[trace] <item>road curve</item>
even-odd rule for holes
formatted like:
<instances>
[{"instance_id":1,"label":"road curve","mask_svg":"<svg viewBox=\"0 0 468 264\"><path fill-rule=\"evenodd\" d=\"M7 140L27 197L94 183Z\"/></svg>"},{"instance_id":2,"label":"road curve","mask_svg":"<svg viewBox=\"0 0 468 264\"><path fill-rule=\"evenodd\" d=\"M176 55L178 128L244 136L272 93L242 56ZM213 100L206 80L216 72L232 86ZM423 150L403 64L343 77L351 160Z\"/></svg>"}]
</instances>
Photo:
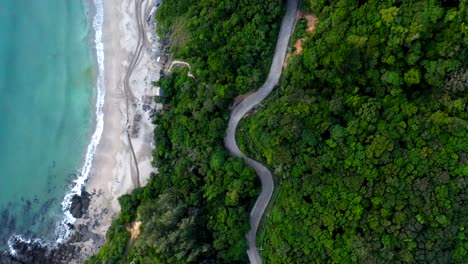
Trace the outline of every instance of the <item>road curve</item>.
<instances>
[{"instance_id":1,"label":"road curve","mask_svg":"<svg viewBox=\"0 0 468 264\"><path fill-rule=\"evenodd\" d=\"M288 0L287 6L287 10L282 22L280 32L278 38L273 60L268 77L264 84L255 92L242 101L232 112L229 121L224 141L225 147L232 156L242 158L248 166L254 168L261 181L262 190L250 214L250 221L251 229L247 234L247 238L249 246L247 253L252 264L262 263L256 244L256 237L259 223L271 198L274 187L272 175L267 167L243 154L238 147L235 136L237 126L242 117L253 108L266 98L277 84L282 73L282 69L288 46L289 40L292 34L295 22L295 18L298 4L296 0Z\"/></svg>"},{"instance_id":2,"label":"road curve","mask_svg":"<svg viewBox=\"0 0 468 264\"><path fill-rule=\"evenodd\" d=\"M178 60L174 60L171 64L169 68L168 72L171 72L173 67L173 66L178 64L180 65L184 65L188 67L189 71L187 75L188 76L192 78L195 78L193 74L191 72L191 67L189 63L182 61Z\"/></svg>"}]
</instances>

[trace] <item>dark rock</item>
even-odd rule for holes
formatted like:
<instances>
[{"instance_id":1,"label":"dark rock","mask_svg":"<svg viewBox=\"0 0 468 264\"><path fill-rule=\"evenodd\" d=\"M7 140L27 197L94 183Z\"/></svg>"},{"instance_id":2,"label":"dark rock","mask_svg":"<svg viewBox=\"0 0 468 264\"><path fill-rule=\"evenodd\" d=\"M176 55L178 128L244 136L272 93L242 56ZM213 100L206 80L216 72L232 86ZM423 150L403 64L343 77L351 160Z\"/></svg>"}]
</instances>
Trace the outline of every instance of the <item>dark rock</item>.
<instances>
[{"instance_id":1,"label":"dark rock","mask_svg":"<svg viewBox=\"0 0 468 264\"><path fill-rule=\"evenodd\" d=\"M83 192L82 197L83 197L82 202L83 206L85 209L86 211L89 207L91 199L91 195L89 193L85 192Z\"/></svg>"},{"instance_id":2,"label":"dark rock","mask_svg":"<svg viewBox=\"0 0 468 264\"><path fill-rule=\"evenodd\" d=\"M66 224L70 230L72 230L76 227L72 224L67 222Z\"/></svg>"},{"instance_id":3,"label":"dark rock","mask_svg":"<svg viewBox=\"0 0 468 264\"><path fill-rule=\"evenodd\" d=\"M38 242L34 242L28 243L22 240L17 237L14 237L10 240L12 248L17 252L17 256L10 256L15 260L24 263L53 263L49 261L47 248L46 248Z\"/></svg>"},{"instance_id":4,"label":"dark rock","mask_svg":"<svg viewBox=\"0 0 468 264\"><path fill-rule=\"evenodd\" d=\"M85 256L82 256L81 248L82 242L90 240L94 241L99 245L103 244L105 240L101 236L90 231L87 225L74 226L69 223L65 223L71 231L71 236L67 242L60 244L52 244L44 243L40 240L26 241L16 236L12 237L8 240L10 248L14 250L15 255L12 255L7 252L0 252L0 264L16 264L23 263L27 264L44 263L51 264L68 263L71 261L76 261L81 262ZM80 195L76 195L72 198L70 210L74 217L82 217L87 210L90 204L91 195L83 190ZM0 212L0 220L6 223L5 227L8 227L8 223L16 221L9 214L7 210ZM31 237L31 233L26 231L22 234L26 237ZM49 208L49 200L43 208L44 209ZM49 225L52 231L55 227L54 224ZM1 234L7 228L3 228L0 231ZM0 241L1 244L6 244L6 241ZM28 202L25 207L32 203Z\"/></svg>"},{"instance_id":5,"label":"dark rock","mask_svg":"<svg viewBox=\"0 0 468 264\"><path fill-rule=\"evenodd\" d=\"M76 218L81 218L86 212L88 208L90 203L90 199L91 195L90 194L86 192L82 192L81 195L74 195L71 200L70 213Z\"/></svg>"},{"instance_id":6,"label":"dark rock","mask_svg":"<svg viewBox=\"0 0 468 264\"><path fill-rule=\"evenodd\" d=\"M19 261L14 258L14 257L7 253L4 253L0 251L0 264L21 264L23 263Z\"/></svg>"},{"instance_id":7,"label":"dark rock","mask_svg":"<svg viewBox=\"0 0 468 264\"><path fill-rule=\"evenodd\" d=\"M82 202L81 201L81 196L75 195L74 195L71 200L70 213L76 218L81 218L83 214Z\"/></svg>"},{"instance_id":8,"label":"dark rock","mask_svg":"<svg viewBox=\"0 0 468 264\"><path fill-rule=\"evenodd\" d=\"M142 107L143 111L147 111L151 110L151 109L150 105L144 104Z\"/></svg>"},{"instance_id":9,"label":"dark rock","mask_svg":"<svg viewBox=\"0 0 468 264\"><path fill-rule=\"evenodd\" d=\"M17 237L11 237L10 242L12 247L15 251L17 255L13 256L8 254L0 255L0 264L6 264L10 263L15 264L19 263L36 264L45 264L43 263L52 264L67 263L75 259L79 258L80 249L67 243L63 244L59 244L53 247L47 245L42 243L38 240L34 240L31 242L27 242Z\"/></svg>"}]
</instances>

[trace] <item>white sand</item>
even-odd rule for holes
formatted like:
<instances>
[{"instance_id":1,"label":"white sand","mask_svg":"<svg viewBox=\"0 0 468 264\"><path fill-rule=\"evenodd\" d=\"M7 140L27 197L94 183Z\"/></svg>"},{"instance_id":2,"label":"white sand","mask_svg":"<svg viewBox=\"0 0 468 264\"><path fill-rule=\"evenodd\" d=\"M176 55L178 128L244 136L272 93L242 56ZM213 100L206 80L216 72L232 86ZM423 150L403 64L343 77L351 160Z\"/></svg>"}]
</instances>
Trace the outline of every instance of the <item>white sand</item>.
<instances>
[{"instance_id":1,"label":"white sand","mask_svg":"<svg viewBox=\"0 0 468 264\"><path fill-rule=\"evenodd\" d=\"M88 257L97 251L111 222L117 215L120 210L117 198L137 187L138 183L142 185L146 184L148 177L156 169L151 166L152 153L153 126L148 114L142 110L142 104L143 96L148 95L154 96L157 92L150 82L159 80L159 66L152 61L156 44L151 41L153 29L146 22L147 15L143 16L147 33L147 44L144 49L142 57L135 68L130 80L131 89L136 98L135 102L130 104L130 110L126 106L126 99L124 91L123 80L137 44L138 30L135 9L136 0L105 0L104 5L104 21L103 36L105 52L105 87L106 91L104 109L104 131L96 152L93 166L86 189L89 193L93 194L88 213L83 219L78 219L75 225L86 224L92 232L98 235L89 241L85 242L83 249L83 257ZM137 136L131 138L138 164L140 178L137 182L132 176L136 177L136 171L135 164L128 140L127 130L130 123L131 126L135 112L142 115L141 121L136 124L139 128ZM142 12L148 14L154 4L154 0L145 0ZM127 125L127 110L130 121Z\"/></svg>"}]
</instances>

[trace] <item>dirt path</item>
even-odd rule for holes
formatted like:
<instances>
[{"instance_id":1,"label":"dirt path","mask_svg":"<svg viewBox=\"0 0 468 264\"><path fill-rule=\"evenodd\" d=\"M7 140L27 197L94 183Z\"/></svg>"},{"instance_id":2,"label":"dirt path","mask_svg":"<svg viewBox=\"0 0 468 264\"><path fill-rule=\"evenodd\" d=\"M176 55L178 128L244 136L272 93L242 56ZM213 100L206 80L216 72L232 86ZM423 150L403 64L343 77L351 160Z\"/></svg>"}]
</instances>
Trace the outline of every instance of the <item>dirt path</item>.
<instances>
[{"instance_id":1,"label":"dirt path","mask_svg":"<svg viewBox=\"0 0 468 264\"><path fill-rule=\"evenodd\" d=\"M130 134L131 127L130 110L132 106L136 103L137 99L133 93L131 89L129 80L135 68L141 57L143 49L146 45L147 41L145 34L145 26L144 22L142 18L142 12L143 0L136 0L135 3L135 12L137 20L138 32L138 39L134 54L131 61L129 65L123 82L126 99L127 136L127 137L132 154L132 180L134 184L134 187L138 188L141 186L140 181L139 169L138 162L132 142Z\"/></svg>"},{"instance_id":2,"label":"dirt path","mask_svg":"<svg viewBox=\"0 0 468 264\"><path fill-rule=\"evenodd\" d=\"M294 26L297 8L297 0L288 0L286 14L283 19L272 64L266 82L254 93L242 101L232 112L229 121L224 142L226 148L232 156L243 158L247 165L254 168L261 181L262 190L250 214L250 220L251 230L248 232L247 237L249 248L247 253L252 264L263 263L256 247L256 237L259 223L271 198L274 187L273 179L272 175L266 166L244 155L240 150L237 144L235 136L237 125L244 115L251 110L268 96L277 84L282 73L282 68L285 58L288 46L289 40L292 34Z\"/></svg>"},{"instance_id":3,"label":"dirt path","mask_svg":"<svg viewBox=\"0 0 468 264\"><path fill-rule=\"evenodd\" d=\"M193 74L191 72L191 68L189 63L183 61L175 60L171 63L171 64L168 71L171 72L171 71L173 67L173 66L178 64L180 65L184 65L188 67L189 71L187 75L188 76L192 78L195 78Z\"/></svg>"}]
</instances>

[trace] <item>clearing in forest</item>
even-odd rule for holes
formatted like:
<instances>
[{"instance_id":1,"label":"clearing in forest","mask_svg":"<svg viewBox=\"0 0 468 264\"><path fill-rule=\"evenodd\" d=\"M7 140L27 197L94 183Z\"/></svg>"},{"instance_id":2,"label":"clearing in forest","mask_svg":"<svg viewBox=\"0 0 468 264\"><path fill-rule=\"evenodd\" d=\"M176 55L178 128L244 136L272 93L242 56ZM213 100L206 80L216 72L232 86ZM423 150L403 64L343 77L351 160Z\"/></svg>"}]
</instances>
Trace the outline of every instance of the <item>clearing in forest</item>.
<instances>
[{"instance_id":1,"label":"clearing in forest","mask_svg":"<svg viewBox=\"0 0 468 264\"><path fill-rule=\"evenodd\" d=\"M141 221L135 221L132 226L126 228L129 233L130 231L131 237L131 239L134 240L139 236L140 232L140 227L142 223Z\"/></svg>"}]
</instances>

